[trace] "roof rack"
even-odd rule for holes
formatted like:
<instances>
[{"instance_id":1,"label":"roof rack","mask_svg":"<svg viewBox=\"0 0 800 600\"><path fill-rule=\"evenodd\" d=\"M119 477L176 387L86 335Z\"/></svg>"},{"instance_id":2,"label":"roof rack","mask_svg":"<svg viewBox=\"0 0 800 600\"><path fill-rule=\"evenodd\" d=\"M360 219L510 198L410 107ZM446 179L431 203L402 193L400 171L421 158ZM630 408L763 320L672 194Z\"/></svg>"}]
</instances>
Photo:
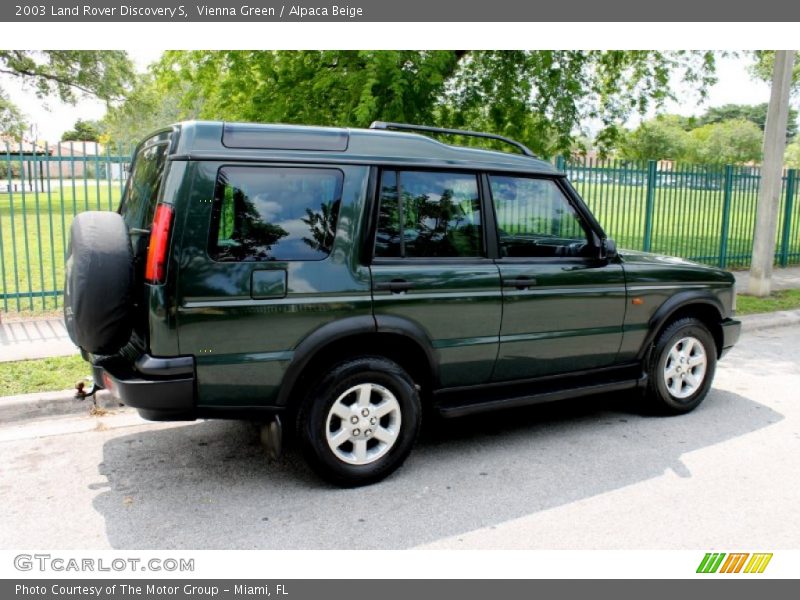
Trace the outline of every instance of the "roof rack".
<instances>
[{"instance_id":1,"label":"roof rack","mask_svg":"<svg viewBox=\"0 0 800 600\"><path fill-rule=\"evenodd\" d=\"M369 128L372 129L414 131L475 137L497 140L515 147L525 156L536 158L532 151L523 144L515 140L499 135L481 132L466 130L443 128L428 126L378 121L374 121Z\"/></svg>"}]
</instances>

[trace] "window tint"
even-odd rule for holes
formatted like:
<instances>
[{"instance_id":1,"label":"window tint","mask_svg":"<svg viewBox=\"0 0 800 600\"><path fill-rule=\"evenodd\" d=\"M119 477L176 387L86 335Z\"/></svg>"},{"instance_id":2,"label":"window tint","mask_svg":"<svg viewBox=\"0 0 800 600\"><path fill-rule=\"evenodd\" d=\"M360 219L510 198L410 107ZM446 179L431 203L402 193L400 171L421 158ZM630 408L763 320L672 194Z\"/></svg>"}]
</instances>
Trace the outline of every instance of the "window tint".
<instances>
[{"instance_id":1,"label":"window tint","mask_svg":"<svg viewBox=\"0 0 800 600\"><path fill-rule=\"evenodd\" d=\"M497 219L501 255L526 257L577 256L583 255L588 251L587 236L580 219L557 184L553 180L503 176L490 176L490 182L493 202Z\"/></svg>"},{"instance_id":2,"label":"window tint","mask_svg":"<svg viewBox=\"0 0 800 600\"><path fill-rule=\"evenodd\" d=\"M121 213L126 224L130 228L148 227L153 219L158 193L166 162L168 144L164 143L142 148L136 155L125 196L121 205Z\"/></svg>"},{"instance_id":3,"label":"window tint","mask_svg":"<svg viewBox=\"0 0 800 600\"><path fill-rule=\"evenodd\" d=\"M477 176L473 174L437 172L404 171L398 172L388 171L383 173L380 189L380 206L375 251L376 257L476 257L483 256L481 220Z\"/></svg>"},{"instance_id":4,"label":"window tint","mask_svg":"<svg viewBox=\"0 0 800 600\"><path fill-rule=\"evenodd\" d=\"M260 167L226 167L219 170L212 216L209 255L218 261L320 260L328 256L332 248L335 233L342 190L342 172L331 169L274 168Z\"/></svg>"}]
</instances>

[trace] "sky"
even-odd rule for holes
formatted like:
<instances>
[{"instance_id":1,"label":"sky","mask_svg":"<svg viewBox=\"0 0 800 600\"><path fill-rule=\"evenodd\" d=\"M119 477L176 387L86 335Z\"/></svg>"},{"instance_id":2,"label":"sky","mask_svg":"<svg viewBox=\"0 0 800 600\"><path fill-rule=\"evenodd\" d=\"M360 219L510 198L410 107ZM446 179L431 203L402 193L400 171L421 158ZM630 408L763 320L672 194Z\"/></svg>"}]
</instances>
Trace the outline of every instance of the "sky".
<instances>
[{"instance_id":1,"label":"sky","mask_svg":"<svg viewBox=\"0 0 800 600\"><path fill-rule=\"evenodd\" d=\"M687 116L700 114L708 108L730 103L741 104L757 104L769 101L769 87L765 82L753 80L746 69L752 60L745 56L740 58L732 57L719 58L717 64L718 83L710 89L707 100L700 106L698 96L678 86L678 102L668 102L666 112L681 114ZM69 130L78 118L92 120L101 118L105 112L105 104L90 98L80 99L76 105L65 104L53 98L39 99L32 90L23 88L16 79L0 75L0 84L12 101L26 113L29 121L35 125L37 139L41 141L57 141L65 130ZM129 54L139 71L144 71L148 65L160 56L162 50L130 50ZM635 116L628 125L635 125L640 119ZM793 103L796 107L799 101L795 97Z\"/></svg>"}]
</instances>

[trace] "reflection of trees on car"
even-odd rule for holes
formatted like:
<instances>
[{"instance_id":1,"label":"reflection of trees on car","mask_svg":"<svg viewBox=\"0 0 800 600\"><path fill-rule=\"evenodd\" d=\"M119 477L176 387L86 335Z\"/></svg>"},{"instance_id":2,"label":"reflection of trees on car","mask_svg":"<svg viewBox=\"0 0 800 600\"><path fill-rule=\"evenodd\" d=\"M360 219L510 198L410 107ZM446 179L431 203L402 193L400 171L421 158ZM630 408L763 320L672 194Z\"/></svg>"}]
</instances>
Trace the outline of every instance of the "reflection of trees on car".
<instances>
[{"instance_id":1,"label":"reflection of trees on car","mask_svg":"<svg viewBox=\"0 0 800 600\"><path fill-rule=\"evenodd\" d=\"M306 217L301 219L309 228L311 237L303 237L303 242L316 251L325 254L329 254L332 248L340 203L340 199L332 203L321 203L319 212L306 208Z\"/></svg>"},{"instance_id":2,"label":"reflection of trees on car","mask_svg":"<svg viewBox=\"0 0 800 600\"><path fill-rule=\"evenodd\" d=\"M403 202L407 245L411 255L426 256L468 256L477 254L478 227L471 223L465 223L467 215L461 203L454 201L454 189L445 189L437 201L431 199L430 195L422 194L415 196L405 193ZM413 236L410 240L409 233Z\"/></svg>"},{"instance_id":3,"label":"reflection of trees on car","mask_svg":"<svg viewBox=\"0 0 800 600\"><path fill-rule=\"evenodd\" d=\"M217 260L224 261L244 261L275 260L271 253L272 247L281 239L289 235L288 231L277 225L265 222L258 209L242 190L228 185L225 189L225 200L222 210Z\"/></svg>"}]
</instances>

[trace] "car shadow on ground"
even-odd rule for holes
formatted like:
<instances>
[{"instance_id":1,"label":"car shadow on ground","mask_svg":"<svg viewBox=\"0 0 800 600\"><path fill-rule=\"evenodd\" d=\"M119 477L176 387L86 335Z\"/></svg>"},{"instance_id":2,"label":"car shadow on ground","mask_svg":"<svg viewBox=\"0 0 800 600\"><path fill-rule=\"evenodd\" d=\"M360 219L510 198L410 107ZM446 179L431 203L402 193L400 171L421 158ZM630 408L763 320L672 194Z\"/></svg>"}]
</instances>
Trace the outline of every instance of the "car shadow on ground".
<instances>
[{"instance_id":1,"label":"car shadow on ground","mask_svg":"<svg viewBox=\"0 0 800 600\"><path fill-rule=\"evenodd\" d=\"M116 549L334 549L407 548L545 510L657 477L670 469L683 478L693 475L680 461L683 454L739 437L784 419L780 413L735 393L715 389L694 413L680 417L660 417L640 413L632 396L601 396L447 421L430 421L405 467L383 482L366 488L342 490L320 482L291 447L280 460L268 462L255 425L243 422L207 421L169 428L143 431L111 439L104 446L100 474L108 478L108 488L95 499L94 506L105 519L108 541Z\"/></svg>"}]
</instances>

